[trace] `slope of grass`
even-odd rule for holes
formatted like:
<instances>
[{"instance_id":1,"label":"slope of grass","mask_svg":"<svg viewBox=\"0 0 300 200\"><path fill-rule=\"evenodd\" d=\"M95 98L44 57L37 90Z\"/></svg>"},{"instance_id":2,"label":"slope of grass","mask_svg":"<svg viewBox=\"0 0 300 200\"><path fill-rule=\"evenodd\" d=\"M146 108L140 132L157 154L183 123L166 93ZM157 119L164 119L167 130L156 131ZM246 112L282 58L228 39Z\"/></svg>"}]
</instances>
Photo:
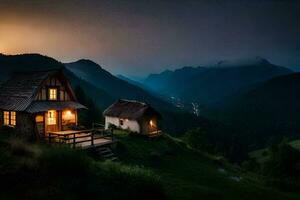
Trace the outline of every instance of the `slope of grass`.
<instances>
[{"instance_id":1,"label":"slope of grass","mask_svg":"<svg viewBox=\"0 0 300 200\"><path fill-rule=\"evenodd\" d=\"M299 194L284 192L269 188L265 188L254 176L250 177L241 173L238 168L226 163L211 156L189 149L182 141L166 136L152 140L140 137L133 137L122 131L116 131L116 137L119 141L116 150L120 159L120 163L103 162L93 158L84 152L63 147L50 147L45 144L30 144L14 138L0 138L0 185L0 199L68 199L72 200L93 198L100 199L170 199L181 200L198 199L251 200L270 199L279 200L283 199L292 200L299 199Z\"/></svg>"},{"instance_id":2,"label":"slope of grass","mask_svg":"<svg viewBox=\"0 0 300 200\"><path fill-rule=\"evenodd\" d=\"M255 158L258 163L262 163L266 162L269 158L269 156L268 149L266 148L262 149L260 149L249 153L249 155L251 158ZM289 144L294 148L298 150L300 150L300 140L292 140L294 141L290 141Z\"/></svg>"},{"instance_id":3,"label":"slope of grass","mask_svg":"<svg viewBox=\"0 0 300 200\"><path fill-rule=\"evenodd\" d=\"M295 141L291 141L289 144L293 147L298 150L300 150L300 140L293 140Z\"/></svg>"},{"instance_id":4,"label":"slope of grass","mask_svg":"<svg viewBox=\"0 0 300 200\"><path fill-rule=\"evenodd\" d=\"M150 200L157 199L165 199L165 192L159 177L150 170L138 167L109 162L102 162L95 160L82 151L76 150L65 147L50 147L45 144L30 144L15 138L0 139L0 185L0 199L10 200L11 199L45 200L60 199L76 200L83 199L105 199L109 200L120 199L146 199Z\"/></svg>"},{"instance_id":5,"label":"slope of grass","mask_svg":"<svg viewBox=\"0 0 300 200\"><path fill-rule=\"evenodd\" d=\"M231 199L229 200L240 199L248 200L255 199L300 199L299 194L286 193L278 191L274 189L266 188L254 177L249 177L240 173L236 168L229 165L223 164L206 156L190 150L181 142L168 137L164 137L153 140L143 138L128 136L127 132L119 131L116 134L119 141L118 151L121 161L127 164L143 166L160 175L162 181L165 187L169 198L174 199Z\"/></svg>"}]
</instances>

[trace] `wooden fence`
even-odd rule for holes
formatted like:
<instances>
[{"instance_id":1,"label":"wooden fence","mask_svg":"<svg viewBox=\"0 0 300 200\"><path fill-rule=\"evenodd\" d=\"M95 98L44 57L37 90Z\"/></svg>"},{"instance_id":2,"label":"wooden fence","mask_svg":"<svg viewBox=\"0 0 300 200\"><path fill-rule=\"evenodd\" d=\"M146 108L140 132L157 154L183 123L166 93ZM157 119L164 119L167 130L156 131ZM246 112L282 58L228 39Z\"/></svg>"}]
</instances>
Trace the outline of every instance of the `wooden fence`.
<instances>
[{"instance_id":1,"label":"wooden fence","mask_svg":"<svg viewBox=\"0 0 300 200\"><path fill-rule=\"evenodd\" d=\"M99 144L100 146L101 142L106 143L108 142L106 141L111 141L111 143L114 139L113 132L113 130L105 130L103 125L94 123L92 127L92 129L84 130L73 130L54 132L49 132L47 136L45 137L48 141L49 143L54 144L52 143L61 144L66 144L71 146L75 148L79 146L83 147L88 146L94 146L96 142L98 146Z\"/></svg>"}]
</instances>

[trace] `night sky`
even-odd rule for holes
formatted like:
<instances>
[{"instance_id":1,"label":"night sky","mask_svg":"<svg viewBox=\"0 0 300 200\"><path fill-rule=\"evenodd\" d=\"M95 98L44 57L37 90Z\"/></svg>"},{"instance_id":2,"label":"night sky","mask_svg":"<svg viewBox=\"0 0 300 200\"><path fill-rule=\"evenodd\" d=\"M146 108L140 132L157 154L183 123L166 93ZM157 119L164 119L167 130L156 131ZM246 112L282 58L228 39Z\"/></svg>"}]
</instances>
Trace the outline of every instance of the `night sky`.
<instances>
[{"instance_id":1,"label":"night sky","mask_svg":"<svg viewBox=\"0 0 300 200\"><path fill-rule=\"evenodd\" d=\"M182 66L211 64L219 60L260 56L269 59L272 63L293 67L300 66L300 1L294 0L206 0L201 1L189 0L161 0L157 1L145 0L128 1L122 0L68 0L0 0L0 52L8 54L31 53L41 53L65 62L75 61L81 58L86 58L94 60L112 73L129 75L142 76L152 72L159 72L167 68L173 69Z\"/></svg>"}]
</instances>

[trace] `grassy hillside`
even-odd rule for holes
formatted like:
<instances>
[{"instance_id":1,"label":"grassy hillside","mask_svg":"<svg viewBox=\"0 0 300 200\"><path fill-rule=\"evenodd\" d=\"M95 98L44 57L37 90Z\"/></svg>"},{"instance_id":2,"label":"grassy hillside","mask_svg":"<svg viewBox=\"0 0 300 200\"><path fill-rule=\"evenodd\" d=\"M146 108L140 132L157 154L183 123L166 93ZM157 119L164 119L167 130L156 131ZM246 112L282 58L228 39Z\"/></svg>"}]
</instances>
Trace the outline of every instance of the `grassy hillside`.
<instances>
[{"instance_id":1,"label":"grassy hillside","mask_svg":"<svg viewBox=\"0 0 300 200\"><path fill-rule=\"evenodd\" d=\"M180 140L168 137L163 137L153 140L129 136L126 132L118 131L115 136L119 141L116 151L120 159L120 163L103 162L80 151L62 147L50 147L45 144L30 144L14 138L0 138L0 174L1 178L0 199L67 199L72 200L93 198L100 199L179 199L222 199L226 200L243 199L247 200L272 199L279 200L283 199L294 200L300 198L299 194L281 192L273 189L264 188L260 182L243 174L236 168L212 156L197 152L189 148Z\"/></svg>"},{"instance_id":2,"label":"grassy hillside","mask_svg":"<svg viewBox=\"0 0 300 200\"><path fill-rule=\"evenodd\" d=\"M266 162L269 158L270 154L269 156L268 149L266 148L262 149L261 149L254 151L250 152L249 155L251 158L255 158L256 159L258 163L262 163ZM297 150L299 150L300 152L300 140L294 140L288 143L290 145Z\"/></svg>"},{"instance_id":3,"label":"grassy hillside","mask_svg":"<svg viewBox=\"0 0 300 200\"><path fill-rule=\"evenodd\" d=\"M121 161L126 164L143 166L147 169L149 169L155 173L160 175L163 184L166 190L168 198L173 199L228 199L232 200L237 199L293 199L298 199L300 195L281 192L272 189L264 188L262 184L254 177L250 177L242 173L236 168L219 160L218 158L193 151L186 146L182 141L167 137L160 138L156 140L150 140L143 138L131 137L125 132L119 131L116 136L120 141L118 151Z\"/></svg>"},{"instance_id":4,"label":"grassy hillside","mask_svg":"<svg viewBox=\"0 0 300 200\"><path fill-rule=\"evenodd\" d=\"M60 199L64 200L95 199L105 199L109 200L126 199L165 199L165 192L159 177L151 171L140 167L108 162L101 162L94 159L84 152L64 147L50 147L45 144L30 144L15 138L4 138L2 133L0 141L0 182L1 186L0 191L0 199L11 200L17 199L32 200L47 200Z\"/></svg>"}]
</instances>

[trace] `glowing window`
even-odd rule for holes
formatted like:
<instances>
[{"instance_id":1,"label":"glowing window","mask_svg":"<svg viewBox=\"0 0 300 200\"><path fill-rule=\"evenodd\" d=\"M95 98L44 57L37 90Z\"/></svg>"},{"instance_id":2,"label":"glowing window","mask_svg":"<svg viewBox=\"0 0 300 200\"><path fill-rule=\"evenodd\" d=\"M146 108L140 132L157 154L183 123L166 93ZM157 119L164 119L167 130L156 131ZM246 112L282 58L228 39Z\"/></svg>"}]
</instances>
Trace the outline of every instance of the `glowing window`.
<instances>
[{"instance_id":1,"label":"glowing window","mask_svg":"<svg viewBox=\"0 0 300 200\"><path fill-rule=\"evenodd\" d=\"M154 125L154 123L151 119L150 121L150 126L153 127Z\"/></svg>"},{"instance_id":2,"label":"glowing window","mask_svg":"<svg viewBox=\"0 0 300 200\"><path fill-rule=\"evenodd\" d=\"M10 125L15 126L16 126L16 112L10 112Z\"/></svg>"},{"instance_id":3,"label":"glowing window","mask_svg":"<svg viewBox=\"0 0 300 200\"><path fill-rule=\"evenodd\" d=\"M36 117L36 121L37 123L41 123L44 122L44 117L41 115L37 115Z\"/></svg>"},{"instance_id":4,"label":"glowing window","mask_svg":"<svg viewBox=\"0 0 300 200\"><path fill-rule=\"evenodd\" d=\"M75 113L74 113L70 110L64 110L62 113L63 124L64 123L76 123L76 117Z\"/></svg>"},{"instance_id":5,"label":"glowing window","mask_svg":"<svg viewBox=\"0 0 300 200\"><path fill-rule=\"evenodd\" d=\"M7 125L16 126L16 112L12 111L13 112L5 111L4 110L3 117L4 125Z\"/></svg>"},{"instance_id":6,"label":"glowing window","mask_svg":"<svg viewBox=\"0 0 300 200\"><path fill-rule=\"evenodd\" d=\"M55 88L50 88L49 91L49 100L57 100L57 89Z\"/></svg>"},{"instance_id":7,"label":"glowing window","mask_svg":"<svg viewBox=\"0 0 300 200\"><path fill-rule=\"evenodd\" d=\"M9 112L8 111L4 111L4 117L3 115L4 119L4 125L10 125L9 120L10 122L9 117Z\"/></svg>"},{"instance_id":8,"label":"glowing window","mask_svg":"<svg viewBox=\"0 0 300 200\"><path fill-rule=\"evenodd\" d=\"M51 110L49 111L48 112L48 125L56 125L57 119L56 121L57 117L57 114L55 110Z\"/></svg>"}]
</instances>

